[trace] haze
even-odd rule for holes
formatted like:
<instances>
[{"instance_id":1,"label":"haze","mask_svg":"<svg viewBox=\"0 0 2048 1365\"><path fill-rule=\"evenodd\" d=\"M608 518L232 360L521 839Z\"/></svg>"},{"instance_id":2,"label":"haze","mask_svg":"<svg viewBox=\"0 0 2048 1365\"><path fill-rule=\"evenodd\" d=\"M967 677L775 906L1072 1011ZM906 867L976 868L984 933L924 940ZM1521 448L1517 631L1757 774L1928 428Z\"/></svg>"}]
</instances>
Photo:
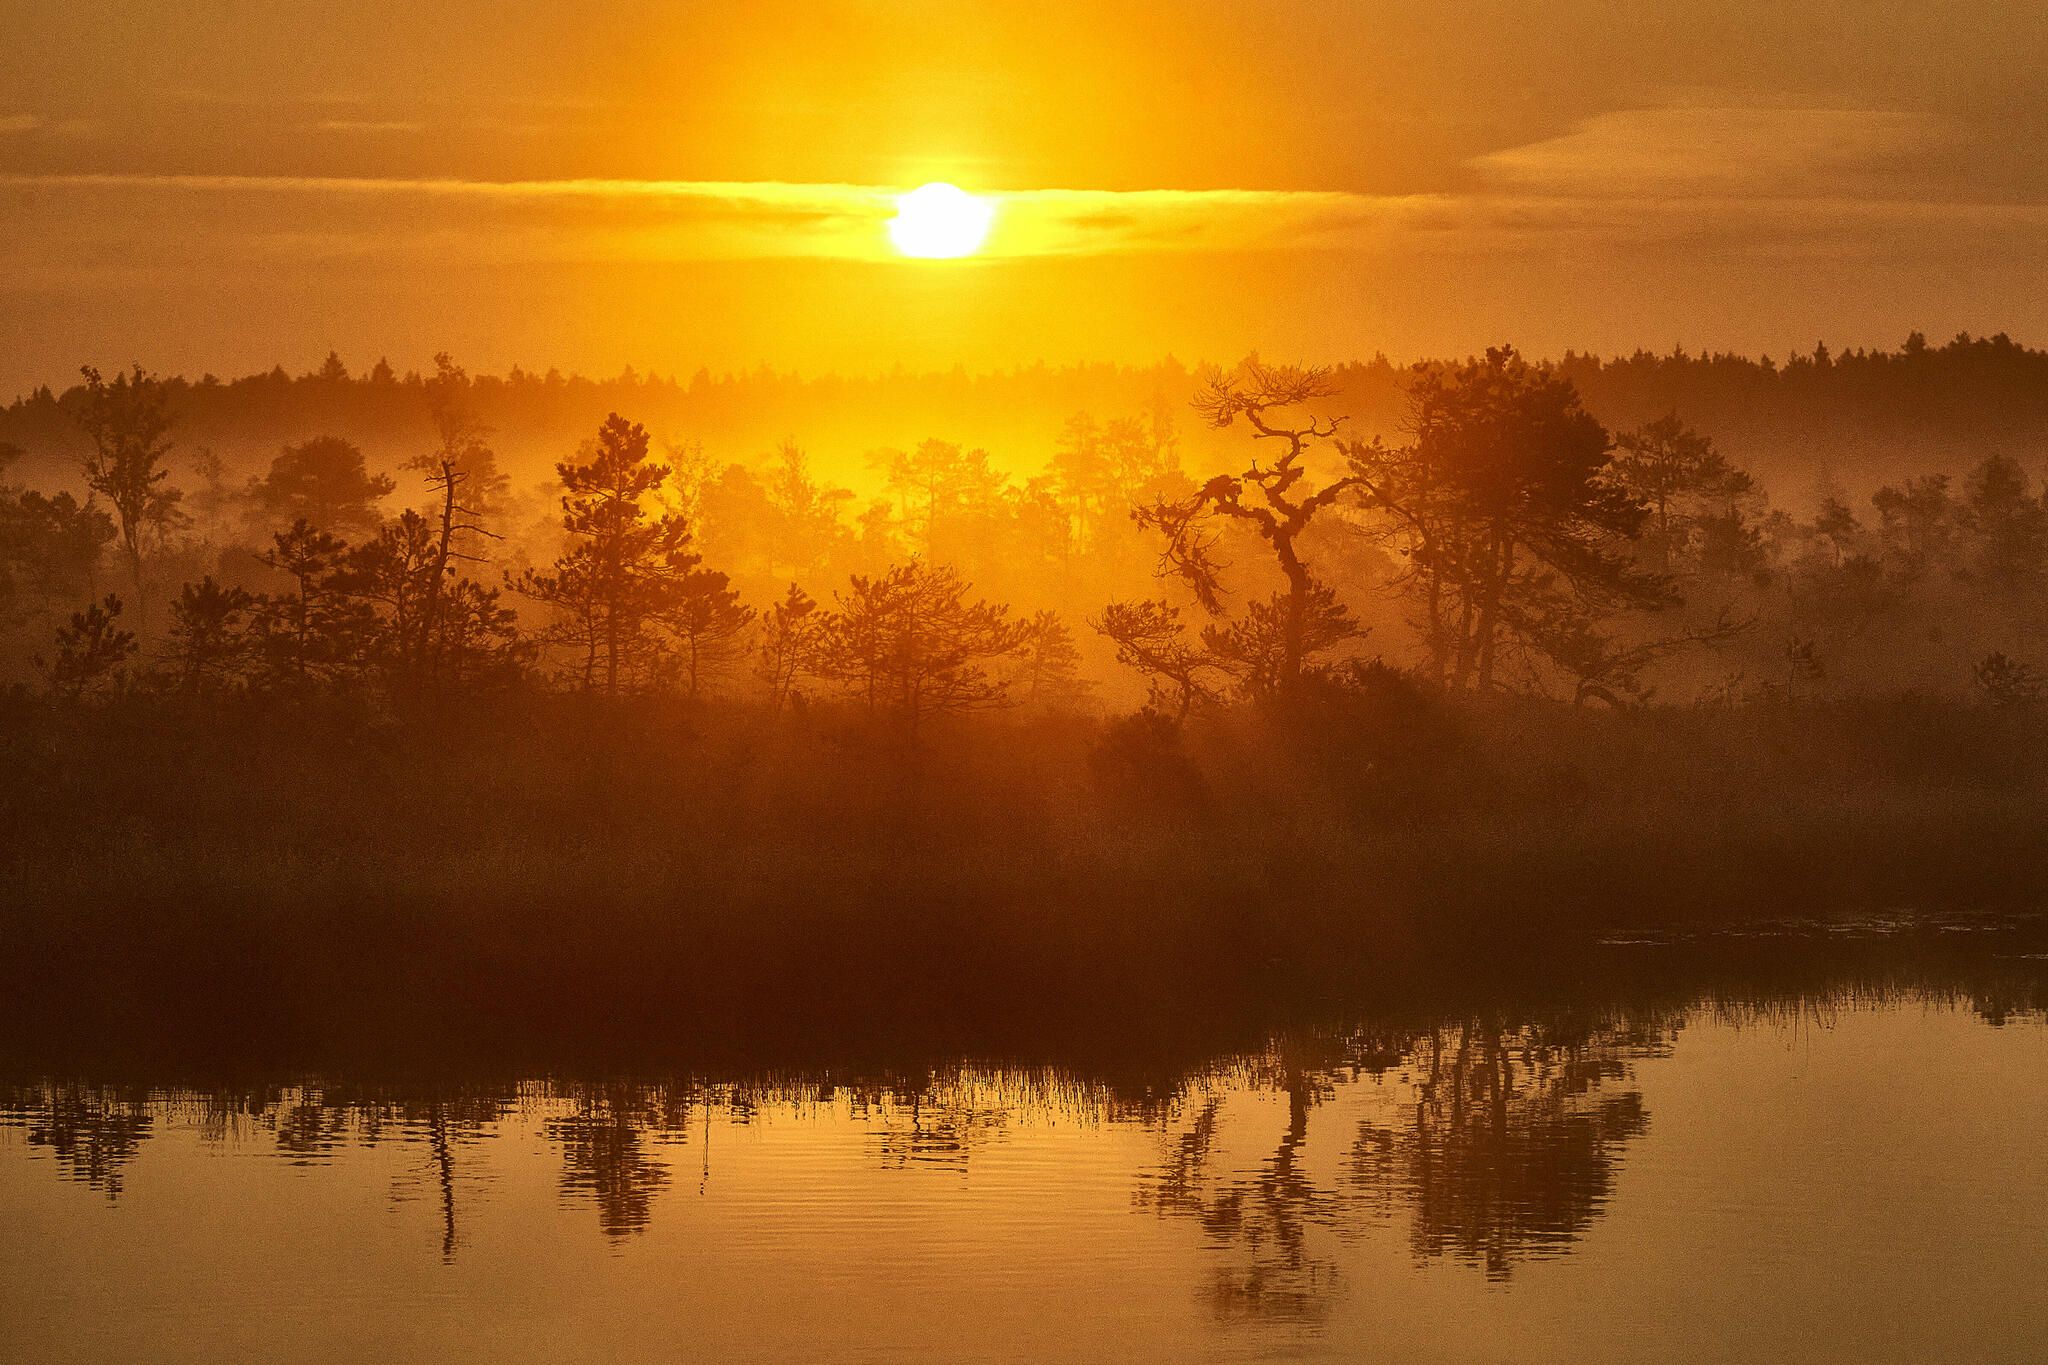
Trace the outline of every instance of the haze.
<instances>
[{"instance_id":1,"label":"haze","mask_svg":"<svg viewBox=\"0 0 2048 1365\"><path fill-rule=\"evenodd\" d=\"M1981 1365L2048 1356L2048 340L2048 5L2044 0L1366 3L1362 0L499 0L11 0L0 84L0 1356L45 1365L248 1360L1081 1362Z\"/></svg>"}]
</instances>

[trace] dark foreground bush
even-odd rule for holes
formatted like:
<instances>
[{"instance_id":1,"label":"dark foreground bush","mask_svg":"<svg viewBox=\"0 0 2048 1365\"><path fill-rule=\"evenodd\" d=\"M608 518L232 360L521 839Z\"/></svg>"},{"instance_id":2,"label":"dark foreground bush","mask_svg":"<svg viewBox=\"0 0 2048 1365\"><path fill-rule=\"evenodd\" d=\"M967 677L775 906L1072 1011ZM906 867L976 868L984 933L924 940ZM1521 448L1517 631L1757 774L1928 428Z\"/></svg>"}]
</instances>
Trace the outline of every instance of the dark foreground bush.
<instances>
[{"instance_id":1,"label":"dark foreground bush","mask_svg":"<svg viewBox=\"0 0 2048 1365\"><path fill-rule=\"evenodd\" d=\"M2048 883L2048 732L2030 708L1969 709L1915 702L1723 711L1606 712L1514 703L1449 712L1429 699L1390 693L1351 708L1334 698L1301 712L1219 711L1177 731L1158 722L988 716L926 734L914 750L845 716L529 697L388 715L337 704L277 702L181 711L162 701L84 711L22 705L0 727L0 990L9 1029L90 1013L146 1028L151 1018L211 1016L230 1029L453 1028L537 1033L603 1018L634 1028L718 1034L889 1015L906 1031L1052 1015L1210 1014L1241 1003L1337 994L1442 962L1527 961L1625 926L1696 924L1853 909L2037 906Z\"/></svg>"}]
</instances>

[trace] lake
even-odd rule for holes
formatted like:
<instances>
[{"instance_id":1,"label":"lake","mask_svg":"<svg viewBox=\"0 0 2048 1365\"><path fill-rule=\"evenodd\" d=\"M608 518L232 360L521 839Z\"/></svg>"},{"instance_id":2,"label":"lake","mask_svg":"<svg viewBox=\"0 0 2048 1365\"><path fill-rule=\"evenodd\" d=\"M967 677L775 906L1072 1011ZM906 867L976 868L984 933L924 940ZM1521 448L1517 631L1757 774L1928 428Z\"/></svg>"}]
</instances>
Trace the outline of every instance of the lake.
<instances>
[{"instance_id":1,"label":"lake","mask_svg":"<svg viewBox=\"0 0 2048 1365\"><path fill-rule=\"evenodd\" d=\"M2022 989L1858 982L1794 994L1701 990L1677 1004L1574 1000L1424 1017L1412 1012L1276 1031L1265 1044L1171 1068L1105 1069L953 1059L897 1071L370 1081L304 1076L200 1085L29 1078L0 1090L0 1357L24 1362L285 1360L979 1360L2020 1361L2048 1355L2048 1043L2033 960L2003 966Z\"/></svg>"}]
</instances>

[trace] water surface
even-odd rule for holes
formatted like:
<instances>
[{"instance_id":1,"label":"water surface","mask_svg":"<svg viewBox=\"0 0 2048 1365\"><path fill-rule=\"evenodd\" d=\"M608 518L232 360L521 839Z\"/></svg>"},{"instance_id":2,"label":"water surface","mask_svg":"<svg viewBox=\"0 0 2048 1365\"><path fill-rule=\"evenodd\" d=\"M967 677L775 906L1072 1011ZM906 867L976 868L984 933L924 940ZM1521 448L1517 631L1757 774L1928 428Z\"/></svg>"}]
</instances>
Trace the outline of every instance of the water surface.
<instances>
[{"instance_id":1,"label":"water surface","mask_svg":"<svg viewBox=\"0 0 2048 1365\"><path fill-rule=\"evenodd\" d=\"M953 1064L910 1075L368 1086L306 1078L244 1087L140 1088L40 1079L0 1098L0 1355L20 1361L889 1359L1014 1360L2015 1361L2048 1355L2048 1032L2038 1016L1947 991L1854 993L1769 1004L1480 1016L1297 1032L1171 1076L1111 1083L1056 1068Z\"/></svg>"}]
</instances>

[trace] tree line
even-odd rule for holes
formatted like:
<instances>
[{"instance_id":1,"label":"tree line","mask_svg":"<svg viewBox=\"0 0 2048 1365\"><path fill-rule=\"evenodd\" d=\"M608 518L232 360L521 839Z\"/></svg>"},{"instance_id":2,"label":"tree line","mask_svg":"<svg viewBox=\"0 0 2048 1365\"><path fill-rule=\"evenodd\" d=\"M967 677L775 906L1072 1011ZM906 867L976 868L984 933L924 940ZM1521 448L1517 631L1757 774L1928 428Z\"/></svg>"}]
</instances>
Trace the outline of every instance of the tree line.
<instances>
[{"instance_id":1,"label":"tree line","mask_svg":"<svg viewBox=\"0 0 2048 1365\"><path fill-rule=\"evenodd\" d=\"M1018 476L986 451L939 439L870 453L865 495L822 478L794 439L757 464L722 463L614 412L556 468L548 505L514 487L477 405L479 384L445 356L420 384L427 419L396 473L375 472L355 444L334 435L292 442L238 485L211 451L180 447L180 385L145 373L87 370L67 405L82 442L73 487L47 491L0 483L0 623L50 691L73 701L132 691L196 697L326 691L378 697L548 686L598 693L749 694L775 712L827 700L918 730L936 716L1008 706L1082 708L1120 676L1143 680L1147 711L1171 724L1227 700L1279 703L1399 683L1445 693L1537 692L1581 703L1752 699L1846 688L1972 688L1993 702L2031 701L2044 690L2030 659L2048 586L2048 501L2017 458L2002 452L1884 485L1862 506L1825 484L1804 517L1773 506L1761 483L1675 412L1614 433L1587 410L1569 363L1540 365L1503 346L1465 361L1417 364L1402 375L1403 412L1392 436L1352 421L1342 372L1259 361L1204 373L1187 413L1207 440L1192 471L1182 414L1165 403L1110 420L1074 415L1037 473ZM0 446L0 481L25 452Z\"/></svg>"},{"instance_id":2,"label":"tree line","mask_svg":"<svg viewBox=\"0 0 2048 1365\"><path fill-rule=\"evenodd\" d=\"M1825 346L1772 358L1674 349L1612 356L1566 353L1556 366L1610 430L1627 430L1676 410L1734 460L1775 486L1803 497L1811 470L1832 467L1863 495L1885 482L1994 451L2026 459L2048 441L2048 354L2001 335L1932 342L1916 334L1894 349L1857 350ZM1007 371L798 376L766 369L673 376L630 370L606 378L523 369L468 377L466 399L480 419L496 428L499 458L518 481L541 476L611 411L629 414L657 433L685 432L711 449L751 456L796 431L817 451L863 452L925 433L966 433L1011 461L1035 461L1069 412L1144 413L1156 406L1182 413L1203 382L1202 369L1169 359L1153 365L1026 366ZM388 472L413 453L438 376L378 362L353 366L331 354L311 369L222 378L166 376L185 454L208 447L239 457L319 435L345 436ZM87 391L78 384L37 387L0 406L0 441L25 448L33 481L51 480L75 464L86 443L76 418ZM1341 411L1365 434L1395 435L1405 415L1411 365L1381 356L1332 366ZM1190 454L1203 464L1228 450L1195 430Z\"/></svg>"}]
</instances>

